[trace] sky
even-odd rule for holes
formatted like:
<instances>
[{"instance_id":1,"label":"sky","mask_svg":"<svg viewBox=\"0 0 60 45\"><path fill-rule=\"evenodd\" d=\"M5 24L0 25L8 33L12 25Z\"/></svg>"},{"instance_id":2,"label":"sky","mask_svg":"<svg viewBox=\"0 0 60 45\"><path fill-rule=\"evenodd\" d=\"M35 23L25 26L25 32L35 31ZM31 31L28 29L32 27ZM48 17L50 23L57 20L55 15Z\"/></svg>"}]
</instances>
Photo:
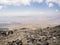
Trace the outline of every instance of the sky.
<instances>
[{"instance_id":1,"label":"sky","mask_svg":"<svg viewBox=\"0 0 60 45\"><path fill-rule=\"evenodd\" d=\"M28 21L26 22L29 22L30 20L31 23L35 21L38 22L42 22L40 23L44 22L42 23L46 22L44 23L48 22L50 25L50 23L55 24L59 24L60 22L60 0L0 0L0 22L8 22L6 21L10 22L13 21L11 22L15 22L15 19L18 20L17 22L19 22L20 19L22 22ZM14 18L14 19L11 18L15 17ZM19 19L17 18L20 17ZM22 18L21 19L21 17L22 17Z\"/></svg>"}]
</instances>

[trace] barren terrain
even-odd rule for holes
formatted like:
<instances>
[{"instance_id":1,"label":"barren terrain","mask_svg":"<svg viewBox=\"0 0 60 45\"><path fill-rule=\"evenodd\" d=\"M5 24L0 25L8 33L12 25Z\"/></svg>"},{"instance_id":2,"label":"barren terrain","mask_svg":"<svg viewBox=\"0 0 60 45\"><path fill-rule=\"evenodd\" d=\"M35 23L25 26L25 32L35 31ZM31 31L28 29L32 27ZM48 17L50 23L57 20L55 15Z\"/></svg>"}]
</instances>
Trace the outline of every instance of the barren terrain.
<instances>
[{"instance_id":1,"label":"barren terrain","mask_svg":"<svg viewBox=\"0 0 60 45\"><path fill-rule=\"evenodd\" d=\"M56 26L53 26L49 25L49 27L46 25L41 25L35 24L37 25L31 24L33 25L29 24L18 24L16 25L9 25L3 26L1 27L0 25L0 45L60 45L60 25ZM7 29L8 27L8 31ZM2 30L2 31L1 32L1 30Z\"/></svg>"}]
</instances>

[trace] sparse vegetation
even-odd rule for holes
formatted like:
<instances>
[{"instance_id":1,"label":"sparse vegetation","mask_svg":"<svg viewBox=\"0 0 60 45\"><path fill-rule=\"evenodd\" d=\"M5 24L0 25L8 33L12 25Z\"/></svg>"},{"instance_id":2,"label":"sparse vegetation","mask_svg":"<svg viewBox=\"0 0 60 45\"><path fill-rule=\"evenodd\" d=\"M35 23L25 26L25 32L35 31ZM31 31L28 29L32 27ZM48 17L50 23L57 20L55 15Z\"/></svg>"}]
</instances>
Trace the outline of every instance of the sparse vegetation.
<instances>
[{"instance_id":1,"label":"sparse vegetation","mask_svg":"<svg viewBox=\"0 0 60 45\"><path fill-rule=\"evenodd\" d=\"M8 30L4 31L0 31L0 45L56 45L60 45L60 26L56 26L54 27L49 27L41 29L42 28L37 28L34 30L29 28L29 29L24 27L19 29L15 29L12 31L13 30L7 31ZM7 36L3 36L3 34L5 35ZM22 30L22 31L21 32L21 30ZM14 33L14 31L15 31L15 32ZM9 33L6 33L7 32ZM9 35L6 35L7 34ZM2 44L2 43L3 43L4 44Z\"/></svg>"}]
</instances>

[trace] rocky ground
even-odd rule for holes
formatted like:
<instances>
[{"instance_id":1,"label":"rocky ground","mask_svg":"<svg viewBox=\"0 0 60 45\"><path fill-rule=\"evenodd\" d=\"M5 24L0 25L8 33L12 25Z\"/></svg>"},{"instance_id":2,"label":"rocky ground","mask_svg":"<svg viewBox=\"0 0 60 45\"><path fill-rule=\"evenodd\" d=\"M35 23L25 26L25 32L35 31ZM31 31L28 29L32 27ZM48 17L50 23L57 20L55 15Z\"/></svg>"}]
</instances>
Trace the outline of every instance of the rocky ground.
<instances>
[{"instance_id":1,"label":"rocky ground","mask_svg":"<svg viewBox=\"0 0 60 45\"><path fill-rule=\"evenodd\" d=\"M13 33L12 34L10 33L9 35L5 36L1 34L0 35L0 45L60 45L60 25L52 27L41 28L37 28L33 30L33 29L28 28L24 27L19 29L14 29ZM4 34L5 34L5 33L4 32Z\"/></svg>"}]
</instances>

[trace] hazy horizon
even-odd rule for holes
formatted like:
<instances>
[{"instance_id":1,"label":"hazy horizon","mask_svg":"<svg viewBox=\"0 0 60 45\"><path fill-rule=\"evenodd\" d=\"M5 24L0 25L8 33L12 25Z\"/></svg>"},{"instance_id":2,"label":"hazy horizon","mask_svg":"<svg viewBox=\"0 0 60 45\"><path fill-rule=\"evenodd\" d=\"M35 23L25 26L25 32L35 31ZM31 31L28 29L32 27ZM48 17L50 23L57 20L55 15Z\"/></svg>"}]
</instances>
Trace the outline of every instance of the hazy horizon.
<instances>
[{"instance_id":1,"label":"hazy horizon","mask_svg":"<svg viewBox=\"0 0 60 45\"><path fill-rule=\"evenodd\" d=\"M51 24L56 25L60 24L60 0L0 0L0 23L16 23L29 24L50 24L53 25Z\"/></svg>"},{"instance_id":2,"label":"hazy horizon","mask_svg":"<svg viewBox=\"0 0 60 45\"><path fill-rule=\"evenodd\" d=\"M24 24L44 24L49 25L47 24L54 25L60 25L60 19L59 21L60 18L58 17L51 18L53 17L49 18L50 17L46 18L45 16L43 20L43 17L37 16L11 16L13 17L3 16L5 17L1 17L0 20L0 24L17 24L15 23L19 24L17 23ZM57 19L56 20L56 18L57 18Z\"/></svg>"}]
</instances>

